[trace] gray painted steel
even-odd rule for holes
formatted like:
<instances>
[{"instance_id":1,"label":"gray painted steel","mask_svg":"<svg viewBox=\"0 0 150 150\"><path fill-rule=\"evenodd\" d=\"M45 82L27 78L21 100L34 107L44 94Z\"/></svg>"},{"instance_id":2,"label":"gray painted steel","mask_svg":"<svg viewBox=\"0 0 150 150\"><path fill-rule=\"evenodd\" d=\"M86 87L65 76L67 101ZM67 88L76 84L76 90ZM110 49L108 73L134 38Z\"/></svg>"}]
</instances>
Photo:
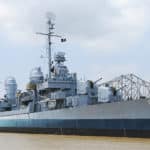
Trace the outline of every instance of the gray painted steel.
<instances>
[{"instance_id":1,"label":"gray painted steel","mask_svg":"<svg viewBox=\"0 0 150 150\"><path fill-rule=\"evenodd\" d=\"M132 101L123 101L121 93L114 87L108 85L104 88L99 88L97 83L101 78L95 82L88 80L84 82L78 81L76 73L70 73L69 69L65 64L66 59L65 57L65 53L61 52L56 53L54 58L54 62L52 62L51 53L51 37L55 36L56 37L61 38L62 43L67 40L51 31L54 29L54 25L51 20L48 20L48 33L38 33L40 34L48 36L48 43L49 47L48 56L48 70L49 76L44 77L43 73L39 67L33 69L30 74L30 81L25 92L18 91L16 94L16 81L12 78L8 79L6 83L6 95L0 102L0 131L5 131L9 130L18 131L27 131L27 129L37 131L54 131L58 130L62 133L68 132L77 133L85 132L83 133L91 133L99 131L109 131L111 130L116 132L121 131L126 132L130 130L135 131L150 131L150 100L142 96L144 99L133 101L132 97L127 95L127 100L132 98Z\"/></svg>"}]
</instances>

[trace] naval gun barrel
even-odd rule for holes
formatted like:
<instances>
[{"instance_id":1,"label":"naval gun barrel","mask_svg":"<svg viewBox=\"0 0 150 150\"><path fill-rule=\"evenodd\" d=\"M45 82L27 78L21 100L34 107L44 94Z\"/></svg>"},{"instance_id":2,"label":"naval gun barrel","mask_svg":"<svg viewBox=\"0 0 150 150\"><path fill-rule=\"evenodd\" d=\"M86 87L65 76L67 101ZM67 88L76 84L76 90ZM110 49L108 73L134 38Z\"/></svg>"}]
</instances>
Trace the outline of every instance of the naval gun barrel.
<instances>
[{"instance_id":1,"label":"naval gun barrel","mask_svg":"<svg viewBox=\"0 0 150 150\"><path fill-rule=\"evenodd\" d=\"M93 82L95 84L102 80L103 78L101 76L100 78Z\"/></svg>"}]
</instances>

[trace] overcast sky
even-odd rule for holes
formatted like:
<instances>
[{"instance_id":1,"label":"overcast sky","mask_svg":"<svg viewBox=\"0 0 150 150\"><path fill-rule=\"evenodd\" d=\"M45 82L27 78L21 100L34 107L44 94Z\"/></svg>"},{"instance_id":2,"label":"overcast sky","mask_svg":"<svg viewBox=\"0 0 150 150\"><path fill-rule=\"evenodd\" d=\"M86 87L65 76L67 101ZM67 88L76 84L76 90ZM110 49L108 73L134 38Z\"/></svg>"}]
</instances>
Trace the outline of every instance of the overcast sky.
<instances>
[{"instance_id":1,"label":"overcast sky","mask_svg":"<svg viewBox=\"0 0 150 150\"><path fill-rule=\"evenodd\" d=\"M58 51L65 51L67 58L67 64L70 68L71 72L77 72L79 79L82 77L95 80L101 76L106 80L109 80L122 74L134 73L147 80L150 80L150 70L149 68L150 60L150 2L149 0L0 0L0 70L1 68L0 77L0 81L4 81L7 76L13 76L16 78L19 88L23 88L28 81L30 69L40 65L46 75L47 64L47 60L39 58L42 53L43 55L47 45L45 37L38 36L35 34L37 31L46 32L46 12L53 12L56 16L55 22L56 24L56 33L63 35L67 38L67 42L64 44L60 44L59 40L54 39L53 54Z\"/></svg>"}]
</instances>

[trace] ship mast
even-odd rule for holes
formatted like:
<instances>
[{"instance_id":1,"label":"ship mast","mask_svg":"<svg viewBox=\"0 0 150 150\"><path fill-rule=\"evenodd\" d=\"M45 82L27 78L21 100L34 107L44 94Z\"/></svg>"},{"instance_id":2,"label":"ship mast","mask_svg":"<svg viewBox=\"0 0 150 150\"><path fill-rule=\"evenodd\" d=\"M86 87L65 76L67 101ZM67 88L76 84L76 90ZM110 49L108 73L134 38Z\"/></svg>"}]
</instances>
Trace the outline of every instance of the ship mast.
<instances>
[{"instance_id":1,"label":"ship mast","mask_svg":"<svg viewBox=\"0 0 150 150\"><path fill-rule=\"evenodd\" d=\"M54 28L55 24L52 22L52 18L50 17L49 17L47 22L48 26L48 33L44 33L38 32L35 34L46 35L48 38L48 75L49 79L53 78L51 76L52 60L51 54L52 46L52 37L56 37L61 39L61 42L66 42L66 39L59 35L54 34L53 30L56 28Z\"/></svg>"}]
</instances>

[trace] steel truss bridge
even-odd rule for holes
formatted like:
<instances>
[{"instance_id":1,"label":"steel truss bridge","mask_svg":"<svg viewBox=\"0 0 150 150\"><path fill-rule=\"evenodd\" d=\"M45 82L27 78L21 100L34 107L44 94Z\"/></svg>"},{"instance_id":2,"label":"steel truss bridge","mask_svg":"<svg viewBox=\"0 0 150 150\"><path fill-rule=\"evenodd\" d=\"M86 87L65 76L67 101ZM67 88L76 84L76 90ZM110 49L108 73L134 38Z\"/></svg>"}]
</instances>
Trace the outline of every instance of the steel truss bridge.
<instances>
[{"instance_id":1,"label":"steel truss bridge","mask_svg":"<svg viewBox=\"0 0 150 150\"><path fill-rule=\"evenodd\" d=\"M109 87L113 87L114 88L121 93L122 97L122 100L130 100L145 99L150 98L150 82L144 80L137 76L133 74L128 74L126 75L122 75L113 79L113 80L99 84L99 86L103 86L108 85Z\"/></svg>"}]
</instances>

